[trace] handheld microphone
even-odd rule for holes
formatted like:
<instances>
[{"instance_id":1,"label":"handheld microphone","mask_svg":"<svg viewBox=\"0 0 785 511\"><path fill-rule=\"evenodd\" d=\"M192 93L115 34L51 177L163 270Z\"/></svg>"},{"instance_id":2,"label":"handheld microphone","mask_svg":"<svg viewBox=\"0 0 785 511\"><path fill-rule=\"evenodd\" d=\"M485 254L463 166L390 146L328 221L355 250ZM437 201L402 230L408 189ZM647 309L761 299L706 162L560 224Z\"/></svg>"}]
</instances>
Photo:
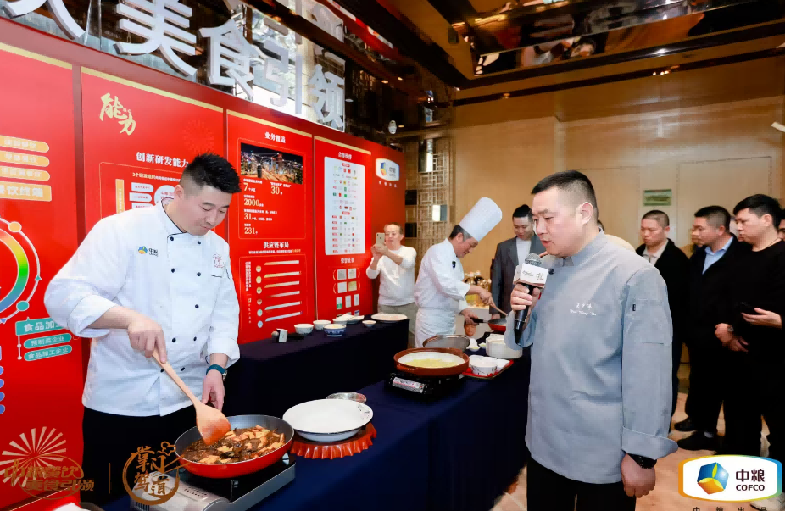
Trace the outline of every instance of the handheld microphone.
<instances>
[{"instance_id":1,"label":"handheld microphone","mask_svg":"<svg viewBox=\"0 0 785 511\"><path fill-rule=\"evenodd\" d=\"M526 258L524 264L517 267L515 276L514 285L523 284L528 294L532 294L533 288L544 286L549 271L543 267L542 259L536 253L530 253ZM528 312L528 306L523 309L516 311L514 329L516 342L519 343Z\"/></svg>"}]
</instances>

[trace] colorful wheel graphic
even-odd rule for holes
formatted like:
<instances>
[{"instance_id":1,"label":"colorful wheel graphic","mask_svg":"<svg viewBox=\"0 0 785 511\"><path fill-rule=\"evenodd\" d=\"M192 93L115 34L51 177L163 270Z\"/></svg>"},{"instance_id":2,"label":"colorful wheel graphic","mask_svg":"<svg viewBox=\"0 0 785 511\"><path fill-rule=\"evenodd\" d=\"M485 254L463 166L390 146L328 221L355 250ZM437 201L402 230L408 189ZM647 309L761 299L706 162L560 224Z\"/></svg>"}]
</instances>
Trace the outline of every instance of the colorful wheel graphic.
<instances>
[{"instance_id":1,"label":"colorful wheel graphic","mask_svg":"<svg viewBox=\"0 0 785 511\"><path fill-rule=\"evenodd\" d=\"M6 273L6 268L12 269L14 264L2 264L3 271L0 275L0 314L0 324L4 324L9 319L18 313L27 310L41 278L40 263L35 247L22 230L21 225L17 222L0 218L0 244L4 245L10 252L10 257L15 261L16 275L11 272ZM35 277L32 281L32 286L29 285L31 273L31 259L33 260ZM0 254L0 260L8 258L9 254ZM27 288L30 293L23 297Z\"/></svg>"}]
</instances>

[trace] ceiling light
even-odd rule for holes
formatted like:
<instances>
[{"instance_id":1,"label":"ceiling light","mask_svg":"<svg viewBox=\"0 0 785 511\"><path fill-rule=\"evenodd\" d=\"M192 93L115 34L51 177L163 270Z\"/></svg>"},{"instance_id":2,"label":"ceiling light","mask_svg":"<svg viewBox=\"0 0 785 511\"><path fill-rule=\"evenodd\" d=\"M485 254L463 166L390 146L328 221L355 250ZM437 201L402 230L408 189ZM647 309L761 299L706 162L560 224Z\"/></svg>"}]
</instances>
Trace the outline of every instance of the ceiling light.
<instances>
[{"instance_id":1,"label":"ceiling light","mask_svg":"<svg viewBox=\"0 0 785 511\"><path fill-rule=\"evenodd\" d=\"M399 124L398 127L399 128L404 128L404 125L403 124Z\"/></svg>"},{"instance_id":2,"label":"ceiling light","mask_svg":"<svg viewBox=\"0 0 785 511\"><path fill-rule=\"evenodd\" d=\"M398 77L399 82L400 81L403 81L403 78L402 77Z\"/></svg>"},{"instance_id":3,"label":"ceiling light","mask_svg":"<svg viewBox=\"0 0 785 511\"><path fill-rule=\"evenodd\" d=\"M354 101L354 99L352 98L347 98L346 97L345 102L349 103L353 103Z\"/></svg>"},{"instance_id":4,"label":"ceiling light","mask_svg":"<svg viewBox=\"0 0 785 511\"><path fill-rule=\"evenodd\" d=\"M384 84L388 84L388 80L382 80L381 83Z\"/></svg>"},{"instance_id":5,"label":"ceiling light","mask_svg":"<svg viewBox=\"0 0 785 511\"><path fill-rule=\"evenodd\" d=\"M667 50L664 48L662 48L658 50L657 53L661 54L665 54Z\"/></svg>"},{"instance_id":6,"label":"ceiling light","mask_svg":"<svg viewBox=\"0 0 785 511\"><path fill-rule=\"evenodd\" d=\"M455 88L456 91L460 91L460 88L459 87L455 87ZM783 44L785 44L784 42Z\"/></svg>"},{"instance_id":7,"label":"ceiling light","mask_svg":"<svg viewBox=\"0 0 785 511\"><path fill-rule=\"evenodd\" d=\"M503 95L504 98L506 99L510 97L510 93L509 92L505 92Z\"/></svg>"}]
</instances>

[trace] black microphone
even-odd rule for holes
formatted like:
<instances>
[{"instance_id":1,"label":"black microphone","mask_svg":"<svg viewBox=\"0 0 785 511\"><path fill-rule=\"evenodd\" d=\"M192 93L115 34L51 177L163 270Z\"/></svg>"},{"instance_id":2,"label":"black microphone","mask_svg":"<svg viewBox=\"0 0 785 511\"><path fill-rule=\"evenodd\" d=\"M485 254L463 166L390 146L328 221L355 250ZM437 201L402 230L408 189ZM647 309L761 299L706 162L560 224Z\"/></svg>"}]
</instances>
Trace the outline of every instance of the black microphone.
<instances>
[{"instance_id":1,"label":"black microphone","mask_svg":"<svg viewBox=\"0 0 785 511\"><path fill-rule=\"evenodd\" d=\"M515 280L515 284L522 284L525 288L528 294L532 294L533 288L537 285L543 285L548 273L547 271L537 271L543 267L542 259L536 253L530 253L526 258L524 263L516 273ZM514 329L516 342L519 342L521 337L528 311L528 306L515 312L515 324Z\"/></svg>"}]
</instances>

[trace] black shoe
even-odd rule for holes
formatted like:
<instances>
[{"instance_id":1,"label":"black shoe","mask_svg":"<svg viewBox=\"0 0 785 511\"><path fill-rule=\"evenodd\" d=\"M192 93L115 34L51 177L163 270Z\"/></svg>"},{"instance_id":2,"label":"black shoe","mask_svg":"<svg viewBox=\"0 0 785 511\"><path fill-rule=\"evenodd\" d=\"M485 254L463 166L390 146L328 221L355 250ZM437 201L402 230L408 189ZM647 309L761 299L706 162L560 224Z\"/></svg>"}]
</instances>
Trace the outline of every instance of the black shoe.
<instances>
[{"instance_id":1,"label":"black shoe","mask_svg":"<svg viewBox=\"0 0 785 511\"><path fill-rule=\"evenodd\" d=\"M713 451L717 449L718 445L716 434L710 437L706 436L703 431L696 431L695 433L678 441L677 444L680 448L691 451L706 450Z\"/></svg>"},{"instance_id":2,"label":"black shoe","mask_svg":"<svg viewBox=\"0 0 785 511\"><path fill-rule=\"evenodd\" d=\"M689 431L693 431L697 428L695 424L688 416L688 418L679 422L674 425L675 430L684 432Z\"/></svg>"}]
</instances>

